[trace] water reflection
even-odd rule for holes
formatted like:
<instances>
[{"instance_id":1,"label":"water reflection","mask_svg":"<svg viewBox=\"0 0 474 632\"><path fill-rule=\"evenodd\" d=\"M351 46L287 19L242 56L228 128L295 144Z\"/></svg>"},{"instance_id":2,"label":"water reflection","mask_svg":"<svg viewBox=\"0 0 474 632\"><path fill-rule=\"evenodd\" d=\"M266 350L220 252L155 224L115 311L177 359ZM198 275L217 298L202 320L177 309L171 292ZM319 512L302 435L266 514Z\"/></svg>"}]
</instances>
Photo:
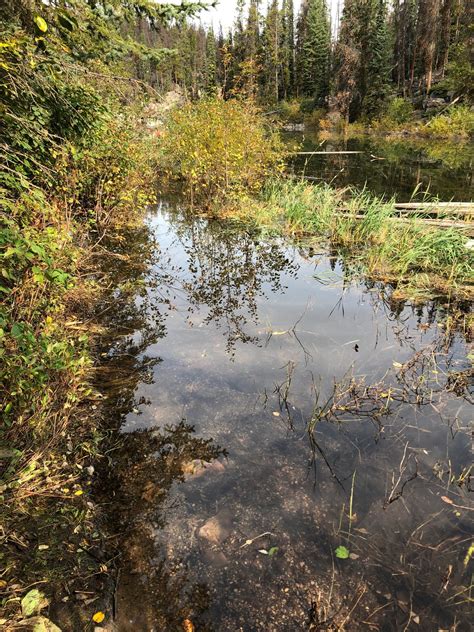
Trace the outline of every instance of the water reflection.
<instances>
[{"instance_id":1,"label":"water reflection","mask_svg":"<svg viewBox=\"0 0 474 632\"><path fill-rule=\"evenodd\" d=\"M290 278L296 275L298 266L288 258L287 253L277 241L263 241L256 231L237 225L205 220L185 221L177 215L170 223L186 257L187 268L180 284L185 294L189 313L194 314L204 307L207 313L201 325L212 323L222 329L227 340L227 351L234 353L236 341L258 343L258 337L248 333L247 326L258 321L257 299L273 293L280 293L284 291L281 279L283 271ZM188 322L192 327L192 319L188 317Z\"/></svg>"},{"instance_id":2,"label":"water reflection","mask_svg":"<svg viewBox=\"0 0 474 632\"><path fill-rule=\"evenodd\" d=\"M110 400L118 409L123 432L123 447L111 453L113 478L109 487L122 557L117 596L118 629L182 630L187 619L199 630L291 631L308 629L402 629L415 621L416 629L430 630L467 622L469 569L462 564L470 539L468 502L470 451L466 397L470 397L466 338L454 329L446 337L438 325L446 307L434 305L413 307L393 299L390 287L355 282L346 265L303 244L292 245L248 231L236 225L189 218L163 209L150 220L150 232L137 235L140 264L128 281L125 262L119 257L112 275L120 287L112 293L121 311L105 312L106 318L117 318L123 334L104 361L111 381ZM339 561L333 552L343 544L353 557Z\"/></svg>"},{"instance_id":3,"label":"water reflection","mask_svg":"<svg viewBox=\"0 0 474 632\"><path fill-rule=\"evenodd\" d=\"M301 151L358 151L363 153L357 154L336 154L305 156L298 156L293 162L295 173L303 173L316 181L329 182L338 187L353 186L361 189L366 186L373 193L387 197L395 196L399 202L408 202L416 191L415 199L421 200L427 195L445 201L469 201L473 199L474 191L473 173L474 157L474 149L471 143L415 139L386 139L375 136L348 138L332 138L322 141L315 132L308 131L304 133L291 132L285 135L289 141L296 142L301 145Z\"/></svg>"}]
</instances>

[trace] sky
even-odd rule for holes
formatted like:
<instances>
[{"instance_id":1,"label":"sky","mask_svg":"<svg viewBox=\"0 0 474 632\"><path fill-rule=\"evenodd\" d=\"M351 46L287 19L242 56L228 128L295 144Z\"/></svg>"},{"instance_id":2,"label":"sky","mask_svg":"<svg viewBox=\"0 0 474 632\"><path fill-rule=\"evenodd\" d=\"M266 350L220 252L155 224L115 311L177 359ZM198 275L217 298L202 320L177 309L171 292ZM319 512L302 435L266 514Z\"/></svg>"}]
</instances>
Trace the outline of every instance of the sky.
<instances>
[{"instance_id":1,"label":"sky","mask_svg":"<svg viewBox=\"0 0 474 632\"><path fill-rule=\"evenodd\" d=\"M220 24L222 24L224 31L228 30L234 23L235 17L236 0L219 0L217 7L201 13L200 20L204 25L213 25L216 30ZM328 4L331 8L333 26L337 16L337 11L339 0L328 0ZM294 0L295 10L295 15L299 10L300 4L300 0ZM265 10L266 4L265 0L261 0L261 5L264 12Z\"/></svg>"}]
</instances>

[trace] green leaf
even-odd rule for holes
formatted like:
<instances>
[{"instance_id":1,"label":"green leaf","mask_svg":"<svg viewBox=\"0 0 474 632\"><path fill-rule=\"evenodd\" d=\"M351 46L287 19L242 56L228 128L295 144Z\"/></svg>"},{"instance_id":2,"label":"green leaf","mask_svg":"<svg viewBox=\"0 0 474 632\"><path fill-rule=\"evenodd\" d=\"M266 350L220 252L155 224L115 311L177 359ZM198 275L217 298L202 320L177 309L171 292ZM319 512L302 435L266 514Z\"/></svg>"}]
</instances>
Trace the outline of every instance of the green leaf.
<instances>
[{"instance_id":1,"label":"green leaf","mask_svg":"<svg viewBox=\"0 0 474 632\"><path fill-rule=\"evenodd\" d=\"M345 546L341 545L335 549L335 554L338 559L348 559L350 554L349 551Z\"/></svg>"},{"instance_id":2,"label":"green leaf","mask_svg":"<svg viewBox=\"0 0 474 632\"><path fill-rule=\"evenodd\" d=\"M15 338L17 339L23 336L24 330L22 325L18 323L14 323L11 329L11 335Z\"/></svg>"},{"instance_id":3,"label":"green leaf","mask_svg":"<svg viewBox=\"0 0 474 632\"><path fill-rule=\"evenodd\" d=\"M45 20L40 16L35 16L34 21L39 30L44 33L48 31L48 26Z\"/></svg>"},{"instance_id":4,"label":"green leaf","mask_svg":"<svg viewBox=\"0 0 474 632\"><path fill-rule=\"evenodd\" d=\"M23 597L21 601L21 605L22 613L24 617L29 617L33 615L38 614L42 609L48 605L48 601L43 593L42 593L37 589L32 589Z\"/></svg>"},{"instance_id":5,"label":"green leaf","mask_svg":"<svg viewBox=\"0 0 474 632\"><path fill-rule=\"evenodd\" d=\"M272 556L278 551L279 547L275 546L272 546L268 551L268 555L271 556Z\"/></svg>"}]
</instances>

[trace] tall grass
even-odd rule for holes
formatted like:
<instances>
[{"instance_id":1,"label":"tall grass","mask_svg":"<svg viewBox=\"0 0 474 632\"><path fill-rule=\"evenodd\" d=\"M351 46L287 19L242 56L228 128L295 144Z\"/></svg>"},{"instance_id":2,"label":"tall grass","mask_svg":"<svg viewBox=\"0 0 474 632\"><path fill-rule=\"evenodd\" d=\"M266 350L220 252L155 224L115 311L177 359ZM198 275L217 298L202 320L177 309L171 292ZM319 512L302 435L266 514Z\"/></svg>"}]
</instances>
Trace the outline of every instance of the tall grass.
<instances>
[{"instance_id":1,"label":"tall grass","mask_svg":"<svg viewBox=\"0 0 474 632\"><path fill-rule=\"evenodd\" d=\"M474 290L474 252L466 247L467 237L458 229L443 229L426 225L419 216L402 222L397 219L393 200L384 200L364 191L357 191L349 188L336 190L325 184L310 185L300 180L273 179L266 184L258 201L244 201L237 213L262 225L281 225L290 233L315 235L328 241L347 257L357 261L365 272L376 277L399 281L413 288L417 286L437 288L444 292L458 291L471 296Z\"/></svg>"}]
</instances>

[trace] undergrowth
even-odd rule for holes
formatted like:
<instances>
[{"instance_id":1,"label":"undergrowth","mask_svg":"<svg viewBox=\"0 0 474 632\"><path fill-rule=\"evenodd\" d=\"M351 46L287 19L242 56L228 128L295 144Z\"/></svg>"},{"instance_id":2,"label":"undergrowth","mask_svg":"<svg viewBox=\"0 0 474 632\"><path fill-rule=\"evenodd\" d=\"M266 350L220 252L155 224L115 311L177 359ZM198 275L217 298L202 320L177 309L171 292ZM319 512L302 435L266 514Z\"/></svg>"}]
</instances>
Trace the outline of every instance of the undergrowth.
<instances>
[{"instance_id":1,"label":"undergrowth","mask_svg":"<svg viewBox=\"0 0 474 632\"><path fill-rule=\"evenodd\" d=\"M180 181L188 192L192 203L196 202L201 206L208 205L231 194L235 195L241 192L258 192L266 178L277 173L283 168L284 146L278 135L267 124L253 103L235 99L227 101L215 98L187 105L171 114L160 142L160 163L162 171L171 178Z\"/></svg>"},{"instance_id":2,"label":"undergrowth","mask_svg":"<svg viewBox=\"0 0 474 632\"><path fill-rule=\"evenodd\" d=\"M101 332L93 307L106 288L97 267L97 255L104 256L102 244L105 234L139 220L153 182L151 138L136 123L140 102L130 82L115 90L102 67L103 79L97 80L97 69L78 64L71 43L64 45L60 24L64 24L68 39L77 28L82 5L72 5L68 11L21 2L2 9L11 21L0 29L0 110L1 114L0 229L0 404L2 420L0 431L1 571L0 578L0 628L22 629L31 624L54 625L44 617L48 602L68 601L70 592L88 586L91 578L107 577L108 569L93 550L100 547L102 537L97 531L97 511L90 494L94 464L100 455L103 435L98 392L94 387L96 360L94 347ZM70 598L67 618L70 624L78 608L89 622L95 607ZM81 48L86 34L81 30L75 45ZM34 13L43 9L48 22ZM40 591L41 597L33 599L30 590ZM80 629L76 622L67 629Z\"/></svg>"}]
</instances>

